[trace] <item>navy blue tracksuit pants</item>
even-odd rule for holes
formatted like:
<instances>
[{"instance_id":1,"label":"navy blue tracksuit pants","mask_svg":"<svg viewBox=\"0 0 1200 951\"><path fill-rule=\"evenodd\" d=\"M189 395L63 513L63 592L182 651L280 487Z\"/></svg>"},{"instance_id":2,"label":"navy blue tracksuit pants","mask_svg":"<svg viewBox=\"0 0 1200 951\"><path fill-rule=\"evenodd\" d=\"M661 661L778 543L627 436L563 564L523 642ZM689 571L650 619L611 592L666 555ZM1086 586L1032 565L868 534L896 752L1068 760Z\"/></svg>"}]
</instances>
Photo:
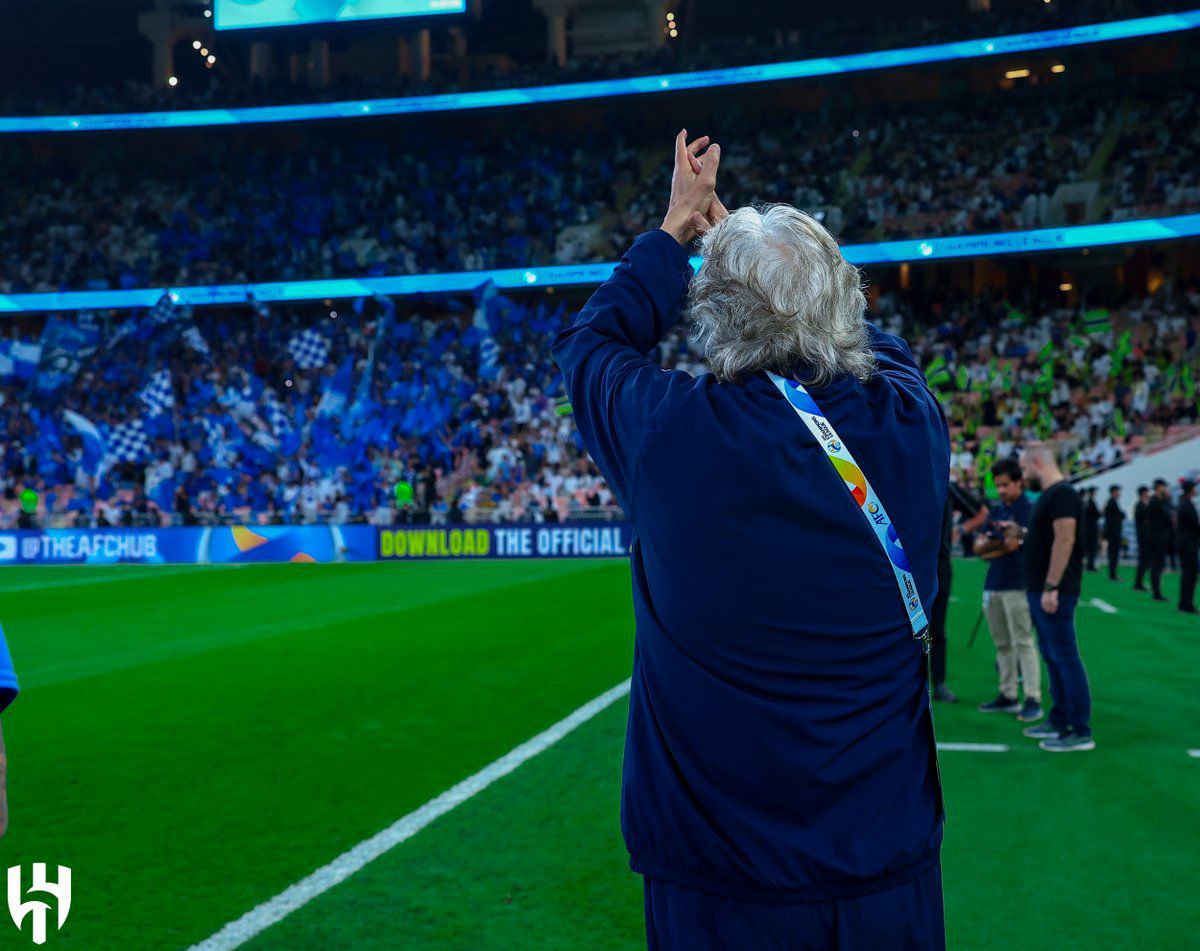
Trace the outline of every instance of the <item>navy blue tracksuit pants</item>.
<instances>
[{"instance_id":1,"label":"navy blue tracksuit pants","mask_svg":"<svg viewBox=\"0 0 1200 951\"><path fill-rule=\"evenodd\" d=\"M857 898L832 901L791 904L768 904L730 899L647 877L643 880L648 951L880 951L942 951L946 948L940 866L936 866L909 883Z\"/></svg>"}]
</instances>

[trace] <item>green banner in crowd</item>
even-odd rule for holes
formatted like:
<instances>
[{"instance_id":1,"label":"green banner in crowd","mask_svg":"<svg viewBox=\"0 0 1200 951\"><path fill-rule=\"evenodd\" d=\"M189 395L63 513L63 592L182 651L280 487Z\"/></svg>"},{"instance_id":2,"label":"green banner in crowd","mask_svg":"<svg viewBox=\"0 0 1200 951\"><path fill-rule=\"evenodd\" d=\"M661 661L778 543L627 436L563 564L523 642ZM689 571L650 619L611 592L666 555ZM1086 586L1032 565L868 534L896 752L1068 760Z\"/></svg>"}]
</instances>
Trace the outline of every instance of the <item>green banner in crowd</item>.
<instances>
[{"instance_id":1,"label":"green banner in crowd","mask_svg":"<svg viewBox=\"0 0 1200 951\"><path fill-rule=\"evenodd\" d=\"M1100 308L1087 311L1083 315L1084 326L1088 334L1100 334L1108 332L1111 328L1111 318L1109 310L1105 308Z\"/></svg>"}]
</instances>

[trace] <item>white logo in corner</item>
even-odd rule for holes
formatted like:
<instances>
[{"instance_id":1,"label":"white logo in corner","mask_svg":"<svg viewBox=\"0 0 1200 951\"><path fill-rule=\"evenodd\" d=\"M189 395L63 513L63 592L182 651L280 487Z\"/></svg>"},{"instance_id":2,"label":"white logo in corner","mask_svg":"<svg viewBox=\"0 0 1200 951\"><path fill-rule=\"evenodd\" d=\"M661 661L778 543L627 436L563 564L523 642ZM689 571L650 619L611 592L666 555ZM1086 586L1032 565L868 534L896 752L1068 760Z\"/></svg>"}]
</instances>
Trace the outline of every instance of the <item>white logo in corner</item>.
<instances>
[{"instance_id":1,"label":"white logo in corner","mask_svg":"<svg viewBox=\"0 0 1200 951\"><path fill-rule=\"evenodd\" d=\"M8 868L8 906L14 922L19 930L25 918L32 914L32 941L38 945L44 944L46 940L47 917L52 907L46 902L34 899L22 902L21 865ZM46 863L33 863L32 868L32 881L27 893L45 893L54 897L57 902L57 928L61 930L66 920L71 906L71 868L59 865L57 882L49 882L46 877Z\"/></svg>"},{"instance_id":2,"label":"white logo in corner","mask_svg":"<svg viewBox=\"0 0 1200 951\"><path fill-rule=\"evenodd\" d=\"M15 560L17 556L17 536L9 534L0 534L0 561L8 561Z\"/></svg>"}]
</instances>

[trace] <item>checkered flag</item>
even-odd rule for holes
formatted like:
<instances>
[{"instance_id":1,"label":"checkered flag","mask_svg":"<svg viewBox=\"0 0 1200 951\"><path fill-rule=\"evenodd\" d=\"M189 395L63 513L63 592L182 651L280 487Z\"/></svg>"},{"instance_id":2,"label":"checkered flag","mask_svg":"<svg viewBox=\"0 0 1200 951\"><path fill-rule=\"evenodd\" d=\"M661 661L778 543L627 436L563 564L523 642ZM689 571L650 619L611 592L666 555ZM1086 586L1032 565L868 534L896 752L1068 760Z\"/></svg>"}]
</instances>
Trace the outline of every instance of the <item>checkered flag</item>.
<instances>
[{"instance_id":1,"label":"checkered flag","mask_svg":"<svg viewBox=\"0 0 1200 951\"><path fill-rule=\"evenodd\" d=\"M205 432L206 440L210 445L217 446L223 444L225 439L224 428L217 420L207 415L200 416L200 422Z\"/></svg>"},{"instance_id":2,"label":"checkered flag","mask_svg":"<svg viewBox=\"0 0 1200 951\"><path fill-rule=\"evenodd\" d=\"M291 419L275 391L268 389L265 392L264 401L266 409L266 417L275 438L281 438L291 432L293 428Z\"/></svg>"},{"instance_id":3,"label":"checkered flag","mask_svg":"<svg viewBox=\"0 0 1200 951\"><path fill-rule=\"evenodd\" d=\"M299 368L305 370L322 368L328 362L330 349L328 340L317 330L309 328L293 336L288 343L288 350Z\"/></svg>"},{"instance_id":4,"label":"checkered flag","mask_svg":"<svg viewBox=\"0 0 1200 951\"><path fill-rule=\"evenodd\" d=\"M155 373L148 384L137 395L151 416L157 416L175 407L175 402L169 369L164 369Z\"/></svg>"},{"instance_id":5,"label":"checkered flag","mask_svg":"<svg viewBox=\"0 0 1200 951\"><path fill-rule=\"evenodd\" d=\"M150 442L141 419L134 418L113 428L107 439L108 457L123 462L137 462L149 454Z\"/></svg>"}]
</instances>

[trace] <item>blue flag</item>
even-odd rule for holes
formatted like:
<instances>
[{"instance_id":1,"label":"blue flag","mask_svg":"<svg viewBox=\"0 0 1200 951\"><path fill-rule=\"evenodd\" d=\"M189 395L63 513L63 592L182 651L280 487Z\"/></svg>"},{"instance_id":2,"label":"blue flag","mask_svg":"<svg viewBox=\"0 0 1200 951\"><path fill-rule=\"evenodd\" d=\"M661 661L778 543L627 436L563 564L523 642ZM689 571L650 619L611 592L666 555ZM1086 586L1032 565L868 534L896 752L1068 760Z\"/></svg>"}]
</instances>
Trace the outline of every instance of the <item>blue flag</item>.
<instances>
[{"instance_id":1,"label":"blue flag","mask_svg":"<svg viewBox=\"0 0 1200 951\"><path fill-rule=\"evenodd\" d=\"M63 416L64 421L76 431L80 437L83 445L83 461L85 469L94 475L99 471L107 454L107 446L105 438L95 423L75 411L64 409Z\"/></svg>"},{"instance_id":2,"label":"blue flag","mask_svg":"<svg viewBox=\"0 0 1200 951\"><path fill-rule=\"evenodd\" d=\"M343 361L333 378L327 383L317 408L317 416L335 416L341 414L348 404L353 386L353 370L354 360L353 356L348 356Z\"/></svg>"},{"instance_id":3,"label":"blue flag","mask_svg":"<svg viewBox=\"0 0 1200 951\"><path fill-rule=\"evenodd\" d=\"M59 392L72 382L86 360L96 351L99 340L99 332L94 325L84 327L57 317L50 317L47 321L41 337L41 347L34 389L39 395L48 396Z\"/></svg>"}]
</instances>

